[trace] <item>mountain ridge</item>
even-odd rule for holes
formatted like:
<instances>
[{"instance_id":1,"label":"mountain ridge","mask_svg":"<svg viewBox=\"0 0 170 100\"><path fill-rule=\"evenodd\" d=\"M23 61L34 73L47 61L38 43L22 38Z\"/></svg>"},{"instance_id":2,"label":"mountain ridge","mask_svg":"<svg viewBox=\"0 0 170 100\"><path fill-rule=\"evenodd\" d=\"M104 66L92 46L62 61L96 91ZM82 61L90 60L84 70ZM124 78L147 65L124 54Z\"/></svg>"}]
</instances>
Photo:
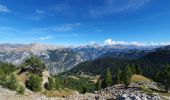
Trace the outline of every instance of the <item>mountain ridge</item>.
<instances>
[{"instance_id":1,"label":"mountain ridge","mask_svg":"<svg viewBox=\"0 0 170 100\"><path fill-rule=\"evenodd\" d=\"M151 50L157 47L151 47L137 46L119 45L109 45L105 46L95 45L87 45L75 47L70 47L53 45L43 44L34 43L32 44L11 44L7 43L5 44L0 44L0 61L10 63L17 65L21 64L24 60L32 56L36 56L38 57L45 62L49 68L49 70L52 70L53 69L52 73L55 74L68 70L72 68L78 64L85 61L89 60L93 60L101 56L106 53L111 52L118 53L116 52L124 53L122 52L127 52L130 50L136 50L134 51L143 50Z\"/></svg>"}]
</instances>

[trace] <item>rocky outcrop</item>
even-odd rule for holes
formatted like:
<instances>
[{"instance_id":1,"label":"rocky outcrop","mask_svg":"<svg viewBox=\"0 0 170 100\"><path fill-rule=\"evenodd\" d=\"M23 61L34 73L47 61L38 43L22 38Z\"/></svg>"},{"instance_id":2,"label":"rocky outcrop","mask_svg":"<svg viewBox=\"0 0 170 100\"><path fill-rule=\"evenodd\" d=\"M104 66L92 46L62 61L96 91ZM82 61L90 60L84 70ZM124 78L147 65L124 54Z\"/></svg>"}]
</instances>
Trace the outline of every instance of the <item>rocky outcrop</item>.
<instances>
[{"instance_id":1,"label":"rocky outcrop","mask_svg":"<svg viewBox=\"0 0 170 100\"><path fill-rule=\"evenodd\" d=\"M145 93L134 93L136 94L132 93L128 93L130 94L124 94L117 99L120 100L165 100L158 95L160 94L155 94L149 95Z\"/></svg>"},{"instance_id":2,"label":"rocky outcrop","mask_svg":"<svg viewBox=\"0 0 170 100\"><path fill-rule=\"evenodd\" d=\"M42 85L45 85L43 84L48 83L48 80L50 76L48 71L43 71L42 73L42 77L43 81L42 79Z\"/></svg>"},{"instance_id":3,"label":"rocky outcrop","mask_svg":"<svg viewBox=\"0 0 170 100\"><path fill-rule=\"evenodd\" d=\"M94 93L78 94L66 97L68 98L66 99L70 99L72 100L74 97L74 100L164 100L163 97L156 93L152 93L148 94L141 91L141 89L136 87L132 88L133 87L126 88L122 85L114 85L116 86L109 87L101 90L95 93Z\"/></svg>"}]
</instances>

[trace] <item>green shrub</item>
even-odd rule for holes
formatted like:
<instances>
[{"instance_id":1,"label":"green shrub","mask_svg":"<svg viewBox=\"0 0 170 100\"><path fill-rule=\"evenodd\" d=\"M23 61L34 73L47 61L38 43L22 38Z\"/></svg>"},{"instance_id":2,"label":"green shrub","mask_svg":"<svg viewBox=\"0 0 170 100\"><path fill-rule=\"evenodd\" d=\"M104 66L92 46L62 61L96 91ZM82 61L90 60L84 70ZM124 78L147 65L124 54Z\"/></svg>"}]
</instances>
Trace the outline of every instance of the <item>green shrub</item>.
<instances>
[{"instance_id":1,"label":"green shrub","mask_svg":"<svg viewBox=\"0 0 170 100\"><path fill-rule=\"evenodd\" d=\"M18 83L15 75L13 74L12 74L8 77L7 82L7 88L11 89L12 90L16 90L18 85Z\"/></svg>"},{"instance_id":2,"label":"green shrub","mask_svg":"<svg viewBox=\"0 0 170 100\"><path fill-rule=\"evenodd\" d=\"M0 85L4 86L2 87L7 87L7 76L5 75L1 75L0 78Z\"/></svg>"},{"instance_id":3,"label":"green shrub","mask_svg":"<svg viewBox=\"0 0 170 100\"><path fill-rule=\"evenodd\" d=\"M25 90L25 87L22 85L20 85L17 90L18 93L20 94L24 94Z\"/></svg>"},{"instance_id":4,"label":"green shrub","mask_svg":"<svg viewBox=\"0 0 170 100\"><path fill-rule=\"evenodd\" d=\"M60 87L59 81L56 77L55 82L55 88L57 91Z\"/></svg>"},{"instance_id":5,"label":"green shrub","mask_svg":"<svg viewBox=\"0 0 170 100\"><path fill-rule=\"evenodd\" d=\"M50 77L48 80L49 82L45 84L45 88L48 90L50 90L54 89L55 85L54 79Z\"/></svg>"},{"instance_id":6,"label":"green shrub","mask_svg":"<svg viewBox=\"0 0 170 100\"><path fill-rule=\"evenodd\" d=\"M41 77L37 75L31 74L29 78L26 82L26 87L31 90L36 92L41 91L41 86L42 78Z\"/></svg>"}]
</instances>

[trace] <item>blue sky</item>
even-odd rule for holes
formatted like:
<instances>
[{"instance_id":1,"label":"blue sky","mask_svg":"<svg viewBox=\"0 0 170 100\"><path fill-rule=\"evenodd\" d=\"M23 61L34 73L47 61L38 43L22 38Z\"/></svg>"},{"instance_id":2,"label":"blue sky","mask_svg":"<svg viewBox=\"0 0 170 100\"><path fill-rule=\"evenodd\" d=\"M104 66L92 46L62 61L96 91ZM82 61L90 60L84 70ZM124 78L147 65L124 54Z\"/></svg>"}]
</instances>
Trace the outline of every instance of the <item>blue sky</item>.
<instances>
[{"instance_id":1,"label":"blue sky","mask_svg":"<svg viewBox=\"0 0 170 100\"><path fill-rule=\"evenodd\" d=\"M128 43L135 44L170 44L170 0L0 0L0 43L43 43L47 44L68 45L75 45L95 43L102 44L124 44Z\"/></svg>"}]
</instances>

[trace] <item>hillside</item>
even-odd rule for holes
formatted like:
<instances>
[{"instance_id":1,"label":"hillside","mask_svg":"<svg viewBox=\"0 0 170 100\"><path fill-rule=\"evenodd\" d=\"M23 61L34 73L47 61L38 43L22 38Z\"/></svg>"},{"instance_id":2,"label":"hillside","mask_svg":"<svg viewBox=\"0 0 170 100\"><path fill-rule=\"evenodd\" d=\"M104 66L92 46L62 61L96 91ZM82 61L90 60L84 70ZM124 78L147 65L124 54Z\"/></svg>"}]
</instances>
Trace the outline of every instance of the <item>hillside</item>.
<instances>
[{"instance_id":1,"label":"hillside","mask_svg":"<svg viewBox=\"0 0 170 100\"><path fill-rule=\"evenodd\" d=\"M81 72L97 74L103 74L107 68L110 68L112 70L113 74L117 68L123 68L127 66L127 64L134 64L135 66L139 66L144 70L143 73L144 74L148 76L155 76L157 70L161 70L161 67L166 64L170 64L170 50L167 48L163 49L159 48L161 49L155 49L157 50L153 51L138 59L129 59L113 57L104 57L91 61L87 61L79 64L71 70L69 71L72 72Z\"/></svg>"}]
</instances>

